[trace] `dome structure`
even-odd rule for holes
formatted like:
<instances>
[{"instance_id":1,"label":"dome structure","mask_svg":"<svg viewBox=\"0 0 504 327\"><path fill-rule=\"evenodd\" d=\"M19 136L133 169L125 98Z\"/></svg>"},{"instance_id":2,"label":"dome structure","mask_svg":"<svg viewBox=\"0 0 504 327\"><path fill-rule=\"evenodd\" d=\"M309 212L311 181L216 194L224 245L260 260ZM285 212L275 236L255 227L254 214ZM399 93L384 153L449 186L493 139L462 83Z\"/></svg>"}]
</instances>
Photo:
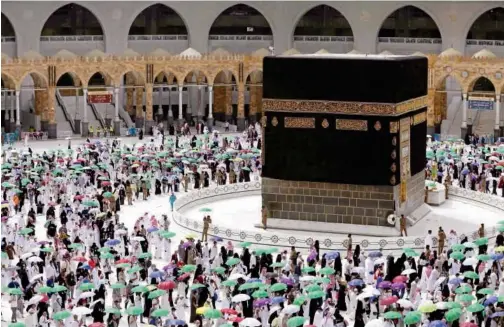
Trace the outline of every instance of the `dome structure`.
<instances>
[{"instance_id":1,"label":"dome structure","mask_svg":"<svg viewBox=\"0 0 504 327\"><path fill-rule=\"evenodd\" d=\"M494 53L487 49L482 49L473 55L472 58L477 59L492 59L497 57Z\"/></svg>"},{"instance_id":2,"label":"dome structure","mask_svg":"<svg viewBox=\"0 0 504 327\"><path fill-rule=\"evenodd\" d=\"M297 50L297 49L292 48L288 50L283 53L281 54L285 56L294 55L300 54L302 53Z\"/></svg>"},{"instance_id":3,"label":"dome structure","mask_svg":"<svg viewBox=\"0 0 504 327\"><path fill-rule=\"evenodd\" d=\"M188 48L179 54L179 56L184 57L191 57L198 58L202 56L199 52L192 48Z\"/></svg>"},{"instance_id":4,"label":"dome structure","mask_svg":"<svg viewBox=\"0 0 504 327\"><path fill-rule=\"evenodd\" d=\"M346 54L360 54L362 53L358 51L354 49L354 50L351 51Z\"/></svg>"},{"instance_id":5,"label":"dome structure","mask_svg":"<svg viewBox=\"0 0 504 327\"><path fill-rule=\"evenodd\" d=\"M314 54L329 54L330 52L324 49L321 49Z\"/></svg>"},{"instance_id":6,"label":"dome structure","mask_svg":"<svg viewBox=\"0 0 504 327\"><path fill-rule=\"evenodd\" d=\"M85 56L91 58L102 58L107 56L103 51L96 49L94 49L86 54Z\"/></svg>"},{"instance_id":7,"label":"dome structure","mask_svg":"<svg viewBox=\"0 0 504 327\"><path fill-rule=\"evenodd\" d=\"M251 53L252 56L257 57L264 57L270 55L270 51L269 50L265 48L261 48Z\"/></svg>"},{"instance_id":8,"label":"dome structure","mask_svg":"<svg viewBox=\"0 0 504 327\"><path fill-rule=\"evenodd\" d=\"M30 51L25 52L23 56L22 57L23 59L34 60L39 60L45 58L41 54L35 51L30 50Z\"/></svg>"},{"instance_id":9,"label":"dome structure","mask_svg":"<svg viewBox=\"0 0 504 327\"><path fill-rule=\"evenodd\" d=\"M421 52L418 51L413 53L412 52L411 56L421 56L425 57L427 55Z\"/></svg>"},{"instance_id":10,"label":"dome structure","mask_svg":"<svg viewBox=\"0 0 504 327\"><path fill-rule=\"evenodd\" d=\"M150 56L157 57L164 57L171 56L171 54L167 51L163 49L159 48L156 49L150 53L149 54Z\"/></svg>"},{"instance_id":11,"label":"dome structure","mask_svg":"<svg viewBox=\"0 0 504 327\"><path fill-rule=\"evenodd\" d=\"M71 52L67 50L63 49L59 51L52 57L64 59L73 59L77 57L77 55L72 52Z\"/></svg>"},{"instance_id":12,"label":"dome structure","mask_svg":"<svg viewBox=\"0 0 504 327\"><path fill-rule=\"evenodd\" d=\"M442 52L439 56L439 58L445 58L458 57L462 57L463 55L462 53L452 48L450 48Z\"/></svg>"},{"instance_id":13,"label":"dome structure","mask_svg":"<svg viewBox=\"0 0 504 327\"><path fill-rule=\"evenodd\" d=\"M129 57L127 58L141 56L139 53L129 48L125 50L122 56L125 57Z\"/></svg>"},{"instance_id":14,"label":"dome structure","mask_svg":"<svg viewBox=\"0 0 504 327\"><path fill-rule=\"evenodd\" d=\"M383 51L379 54L382 55L389 56L391 55L395 55L389 51L385 50L386 51Z\"/></svg>"}]
</instances>

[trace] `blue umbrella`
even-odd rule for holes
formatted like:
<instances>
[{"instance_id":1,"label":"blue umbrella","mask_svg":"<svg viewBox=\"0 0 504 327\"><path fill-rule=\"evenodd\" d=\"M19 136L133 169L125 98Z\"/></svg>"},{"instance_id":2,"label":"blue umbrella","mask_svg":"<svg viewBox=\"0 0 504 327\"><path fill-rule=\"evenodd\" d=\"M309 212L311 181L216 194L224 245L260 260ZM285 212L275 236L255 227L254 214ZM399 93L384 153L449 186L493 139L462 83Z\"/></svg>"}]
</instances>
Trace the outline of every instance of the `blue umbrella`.
<instances>
[{"instance_id":1,"label":"blue umbrella","mask_svg":"<svg viewBox=\"0 0 504 327\"><path fill-rule=\"evenodd\" d=\"M488 305L497 303L498 301L498 297L496 296L491 296L489 297L485 300L483 304L485 305L483 306L488 306Z\"/></svg>"},{"instance_id":2,"label":"blue umbrella","mask_svg":"<svg viewBox=\"0 0 504 327\"><path fill-rule=\"evenodd\" d=\"M262 283L262 280L258 278L250 278L248 281L247 279L247 283L253 283L257 282Z\"/></svg>"},{"instance_id":3,"label":"blue umbrella","mask_svg":"<svg viewBox=\"0 0 504 327\"><path fill-rule=\"evenodd\" d=\"M223 240L222 238L218 236L215 236L211 238L211 241L214 242L222 242Z\"/></svg>"},{"instance_id":4,"label":"blue umbrella","mask_svg":"<svg viewBox=\"0 0 504 327\"><path fill-rule=\"evenodd\" d=\"M114 245L120 244L120 240L114 239L110 239L111 240L107 240L105 243L105 245L110 247L111 246L116 246Z\"/></svg>"},{"instance_id":5,"label":"blue umbrella","mask_svg":"<svg viewBox=\"0 0 504 327\"><path fill-rule=\"evenodd\" d=\"M283 297L275 297L271 299L271 304L276 304L281 303L285 301L285 298Z\"/></svg>"},{"instance_id":6,"label":"blue umbrella","mask_svg":"<svg viewBox=\"0 0 504 327\"><path fill-rule=\"evenodd\" d=\"M186 324L184 320L174 319L169 319L171 320L166 320L165 325L165 326L180 325L184 325Z\"/></svg>"},{"instance_id":7,"label":"blue umbrella","mask_svg":"<svg viewBox=\"0 0 504 327\"><path fill-rule=\"evenodd\" d=\"M326 260L333 260L340 256L339 252L329 252L328 254L327 252L325 256Z\"/></svg>"},{"instance_id":8,"label":"blue umbrella","mask_svg":"<svg viewBox=\"0 0 504 327\"><path fill-rule=\"evenodd\" d=\"M158 231L160 229L156 227L151 227L147 229L147 232L151 233L154 232Z\"/></svg>"},{"instance_id":9,"label":"blue umbrella","mask_svg":"<svg viewBox=\"0 0 504 327\"><path fill-rule=\"evenodd\" d=\"M504 317L504 311L499 311L501 312L496 312L491 315L490 318Z\"/></svg>"},{"instance_id":10,"label":"blue umbrella","mask_svg":"<svg viewBox=\"0 0 504 327\"><path fill-rule=\"evenodd\" d=\"M377 251L373 252L372 252L368 254L369 257L374 258L382 257L383 254L381 252Z\"/></svg>"},{"instance_id":11,"label":"blue umbrella","mask_svg":"<svg viewBox=\"0 0 504 327\"><path fill-rule=\"evenodd\" d=\"M79 268L89 270L92 268L87 264L84 264Z\"/></svg>"},{"instance_id":12,"label":"blue umbrella","mask_svg":"<svg viewBox=\"0 0 504 327\"><path fill-rule=\"evenodd\" d=\"M462 283L463 281L464 280L456 277L452 279L450 279L448 283L451 284L455 284L457 285Z\"/></svg>"},{"instance_id":13,"label":"blue umbrella","mask_svg":"<svg viewBox=\"0 0 504 327\"><path fill-rule=\"evenodd\" d=\"M502 253L498 253L494 254L491 254L491 259L494 260L500 260L504 258L504 254Z\"/></svg>"},{"instance_id":14,"label":"blue umbrella","mask_svg":"<svg viewBox=\"0 0 504 327\"><path fill-rule=\"evenodd\" d=\"M355 279L351 281L347 284L350 286L354 287L358 287L364 285L364 282L360 279Z\"/></svg>"},{"instance_id":15,"label":"blue umbrella","mask_svg":"<svg viewBox=\"0 0 504 327\"><path fill-rule=\"evenodd\" d=\"M163 275L164 274L160 271L155 271L151 273L150 277L153 278L161 278Z\"/></svg>"},{"instance_id":16,"label":"blue umbrella","mask_svg":"<svg viewBox=\"0 0 504 327\"><path fill-rule=\"evenodd\" d=\"M447 326L446 323L440 320L436 320L431 322L430 321L429 327L445 327Z\"/></svg>"}]
</instances>

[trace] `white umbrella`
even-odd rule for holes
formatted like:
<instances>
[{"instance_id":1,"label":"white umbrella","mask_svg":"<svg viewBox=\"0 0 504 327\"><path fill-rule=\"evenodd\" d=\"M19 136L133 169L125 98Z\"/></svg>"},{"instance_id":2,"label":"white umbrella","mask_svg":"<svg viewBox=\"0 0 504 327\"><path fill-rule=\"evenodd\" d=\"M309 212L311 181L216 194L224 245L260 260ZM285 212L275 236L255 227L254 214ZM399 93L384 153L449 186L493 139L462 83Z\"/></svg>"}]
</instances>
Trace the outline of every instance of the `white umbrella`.
<instances>
[{"instance_id":1,"label":"white umbrella","mask_svg":"<svg viewBox=\"0 0 504 327\"><path fill-rule=\"evenodd\" d=\"M118 229L115 233L119 235L123 235L127 234L127 230L122 229Z\"/></svg>"},{"instance_id":2,"label":"white umbrella","mask_svg":"<svg viewBox=\"0 0 504 327\"><path fill-rule=\"evenodd\" d=\"M355 298L358 300L364 300L366 299L374 296L375 295L370 292L364 292L360 294Z\"/></svg>"},{"instance_id":3,"label":"white umbrella","mask_svg":"<svg viewBox=\"0 0 504 327\"><path fill-rule=\"evenodd\" d=\"M277 311L281 309L279 305L275 305L271 307L269 311L269 315L270 315Z\"/></svg>"},{"instance_id":4,"label":"white umbrella","mask_svg":"<svg viewBox=\"0 0 504 327\"><path fill-rule=\"evenodd\" d=\"M372 319L374 320L370 320L365 326L366 327L383 327L384 325L384 321L381 319Z\"/></svg>"},{"instance_id":5,"label":"white umbrella","mask_svg":"<svg viewBox=\"0 0 504 327\"><path fill-rule=\"evenodd\" d=\"M296 305L287 305L282 311L282 313L290 315L291 314L296 313L300 311L300 307Z\"/></svg>"},{"instance_id":6,"label":"white umbrella","mask_svg":"<svg viewBox=\"0 0 504 327\"><path fill-rule=\"evenodd\" d=\"M447 306L447 302L439 302L435 303L437 309L441 310L445 310L448 309Z\"/></svg>"},{"instance_id":7,"label":"white umbrella","mask_svg":"<svg viewBox=\"0 0 504 327\"><path fill-rule=\"evenodd\" d=\"M446 277L442 276L444 277L439 277L435 283L434 288L436 288L442 284L446 279Z\"/></svg>"},{"instance_id":8,"label":"white umbrella","mask_svg":"<svg viewBox=\"0 0 504 327\"><path fill-rule=\"evenodd\" d=\"M32 257L30 257L27 261L31 263L34 262L43 262L43 261L40 257L34 256Z\"/></svg>"},{"instance_id":9,"label":"white umbrella","mask_svg":"<svg viewBox=\"0 0 504 327\"><path fill-rule=\"evenodd\" d=\"M89 291L87 292L83 292L80 296L79 298L81 299L94 296L95 295L93 291Z\"/></svg>"},{"instance_id":10,"label":"white umbrella","mask_svg":"<svg viewBox=\"0 0 504 327\"><path fill-rule=\"evenodd\" d=\"M236 280L241 278L245 280L248 278L244 275L242 274L238 274L238 273L236 274L231 274L229 278L227 279L232 280Z\"/></svg>"},{"instance_id":11,"label":"white umbrella","mask_svg":"<svg viewBox=\"0 0 504 327\"><path fill-rule=\"evenodd\" d=\"M477 264L478 260L476 258L472 257L470 258L468 258L463 261L463 265L468 266L472 266Z\"/></svg>"},{"instance_id":12,"label":"white umbrella","mask_svg":"<svg viewBox=\"0 0 504 327\"><path fill-rule=\"evenodd\" d=\"M92 313L92 310L88 309L90 308L82 307L76 307L72 310L72 314L75 315L87 315Z\"/></svg>"},{"instance_id":13,"label":"white umbrella","mask_svg":"<svg viewBox=\"0 0 504 327\"><path fill-rule=\"evenodd\" d=\"M28 258L32 257L33 256L35 255L31 252L27 252L29 253L26 253L22 255L21 255L20 259L25 260Z\"/></svg>"},{"instance_id":14,"label":"white umbrella","mask_svg":"<svg viewBox=\"0 0 504 327\"><path fill-rule=\"evenodd\" d=\"M35 280L43 278L45 276L42 274L38 274L34 276L30 279L31 284L32 283L35 281Z\"/></svg>"},{"instance_id":15,"label":"white umbrella","mask_svg":"<svg viewBox=\"0 0 504 327\"><path fill-rule=\"evenodd\" d=\"M363 290L363 292L367 293L371 293L373 295L377 296L381 295L381 294L380 290L376 289L375 287L371 285L367 285Z\"/></svg>"},{"instance_id":16,"label":"white umbrella","mask_svg":"<svg viewBox=\"0 0 504 327\"><path fill-rule=\"evenodd\" d=\"M401 307L409 309L407 308L413 308L414 306L412 302L408 300L404 299L401 299L397 301L397 305L398 303Z\"/></svg>"},{"instance_id":17,"label":"white umbrella","mask_svg":"<svg viewBox=\"0 0 504 327\"><path fill-rule=\"evenodd\" d=\"M261 326L261 322L254 318L247 318L243 320L239 323L240 326L251 327L256 327Z\"/></svg>"},{"instance_id":18,"label":"white umbrella","mask_svg":"<svg viewBox=\"0 0 504 327\"><path fill-rule=\"evenodd\" d=\"M132 238L132 240L137 241L145 241L145 238L140 236L136 236Z\"/></svg>"},{"instance_id":19,"label":"white umbrella","mask_svg":"<svg viewBox=\"0 0 504 327\"><path fill-rule=\"evenodd\" d=\"M408 269L404 270L401 274L402 275L409 275L413 273L414 273L418 272L414 269Z\"/></svg>"},{"instance_id":20,"label":"white umbrella","mask_svg":"<svg viewBox=\"0 0 504 327\"><path fill-rule=\"evenodd\" d=\"M234 296L233 295L232 302L236 303L241 302L248 301L250 298L251 297L246 294L238 294Z\"/></svg>"},{"instance_id":21,"label":"white umbrella","mask_svg":"<svg viewBox=\"0 0 504 327\"><path fill-rule=\"evenodd\" d=\"M384 257L382 257L377 259L372 263L375 265L384 264L386 260Z\"/></svg>"},{"instance_id":22,"label":"white umbrella","mask_svg":"<svg viewBox=\"0 0 504 327\"><path fill-rule=\"evenodd\" d=\"M466 242L462 244L467 248L475 248L476 246L474 243L470 242Z\"/></svg>"},{"instance_id":23,"label":"white umbrella","mask_svg":"<svg viewBox=\"0 0 504 327\"><path fill-rule=\"evenodd\" d=\"M95 301L90 304L90 307L92 307L98 303L101 302L103 302L103 299L99 299Z\"/></svg>"},{"instance_id":24,"label":"white umbrella","mask_svg":"<svg viewBox=\"0 0 504 327\"><path fill-rule=\"evenodd\" d=\"M39 294L35 295L27 302L27 306L34 304L38 304L44 297L41 295L37 295Z\"/></svg>"},{"instance_id":25,"label":"white umbrella","mask_svg":"<svg viewBox=\"0 0 504 327\"><path fill-rule=\"evenodd\" d=\"M309 282L315 279L315 277L310 275L306 275L308 276L302 276L300 279L300 281L305 282Z\"/></svg>"}]
</instances>

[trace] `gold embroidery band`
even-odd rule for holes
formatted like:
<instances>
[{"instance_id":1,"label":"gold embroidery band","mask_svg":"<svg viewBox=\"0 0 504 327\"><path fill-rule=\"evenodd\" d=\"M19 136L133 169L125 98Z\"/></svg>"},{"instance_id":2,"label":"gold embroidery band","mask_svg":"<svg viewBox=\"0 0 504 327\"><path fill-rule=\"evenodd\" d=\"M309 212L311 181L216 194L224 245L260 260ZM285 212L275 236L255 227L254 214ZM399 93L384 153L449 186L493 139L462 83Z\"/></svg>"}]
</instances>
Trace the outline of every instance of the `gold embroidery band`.
<instances>
[{"instance_id":1,"label":"gold embroidery band","mask_svg":"<svg viewBox=\"0 0 504 327\"><path fill-rule=\"evenodd\" d=\"M284 123L284 127L287 128L304 128L311 129L315 128L315 118L292 117L291 117L285 117Z\"/></svg>"},{"instance_id":2,"label":"gold embroidery band","mask_svg":"<svg viewBox=\"0 0 504 327\"><path fill-rule=\"evenodd\" d=\"M426 121L426 112L422 112L424 113L420 113L413 116L413 125L417 125L422 123Z\"/></svg>"},{"instance_id":3,"label":"gold embroidery band","mask_svg":"<svg viewBox=\"0 0 504 327\"><path fill-rule=\"evenodd\" d=\"M400 123L396 122L390 122L390 133L397 133L398 131L398 124Z\"/></svg>"},{"instance_id":4,"label":"gold embroidery band","mask_svg":"<svg viewBox=\"0 0 504 327\"><path fill-rule=\"evenodd\" d=\"M389 116L394 116L417 110L427 106L427 96L424 96L396 104L376 103L347 102L331 101L294 100L263 99L262 104L264 111L283 112L310 113L323 113L346 114L374 115Z\"/></svg>"},{"instance_id":5,"label":"gold embroidery band","mask_svg":"<svg viewBox=\"0 0 504 327\"><path fill-rule=\"evenodd\" d=\"M337 119L336 122L336 128L337 130L358 131L367 131L368 129L368 122L365 120L361 120L341 119Z\"/></svg>"}]
</instances>

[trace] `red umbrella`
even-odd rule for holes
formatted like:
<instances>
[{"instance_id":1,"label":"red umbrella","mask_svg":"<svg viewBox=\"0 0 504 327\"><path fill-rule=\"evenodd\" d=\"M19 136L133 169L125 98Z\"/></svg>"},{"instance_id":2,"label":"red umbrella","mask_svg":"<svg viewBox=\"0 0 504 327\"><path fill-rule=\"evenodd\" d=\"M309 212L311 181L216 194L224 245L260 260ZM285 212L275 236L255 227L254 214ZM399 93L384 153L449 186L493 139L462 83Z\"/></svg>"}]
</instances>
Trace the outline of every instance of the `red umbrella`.
<instances>
[{"instance_id":1,"label":"red umbrella","mask_svg":"<svg viewBox=\"0 0 504 327\"><path fill-rule=\"evenodd\" d=\"M163 282L158 285L158 289L165 290L171 290L175 288L176 286L176 284L172 281L165 281L167 282Z\"/></svg>"},{"instance_id":2,"label":"red umbrella","mask_svg":"<svg viewBox=\"0 0 504 327\"><path fill-rule=\"evenodd\" d=\"M87 260L86 258L82 257L76 257L72 258L73 261L84 262L88 261Z\"/></svg>"},{"instance_id":3,"label":"red umbrella","mask_svg":"<svg viewBox=\"0 0 504 327\"><path fill-rule=\"evenodd\" d=\"M115 262L116 266L117 264L126 263L131 263L131 259L129 258L124 258L122 259L121 259Z\"/></svg>"},{"instance_id":4,"label":"red umbrella","mask_svg":"<svg viewBox=\"0 0 504 327\"><path fill-rule=\"evenodd\" d=\"M79 158L77 159L76 160L76 161L83 162L84 162L87 160L83 158Z\"/></svg>"},{"instance_id":5,"label":"red umbrella","mask_svg":"<svg viewBox=\"0 0 504 327\"><path fill-rule=\"evenodd\" d=\"M228 320L228 321L233 322L239 323L244 320L244 318L236 316L231 316L233 317L229 317Z\"/></svg>"},{"instance_id":6,"label":"red umbrella","mask_svg":"<svg viewBox=\"0 0 504 327\"><path fill-rule=\"evenodd\" d=\"M388 296L390 297L386 297L380 300L380 304L383 305L387 306L393 304L397 302L398 300L397 296Z\"/></svg>"},{"instance_id":7,"label":"red umbrella","mask_svg":"<svg viewBox=\"0 0 504 327\"><path fill-rule=\"evenodd\" d=\"M461 324L460 327L478 327L478 325L474 323L470 322L465 322Z\"/></svg>"},{"instance_id":8,"label":"red umbrella","mask_svg":"<svg viewBox=\"0 0 504 327\"><path fill-rule=\"evenodd\" d=\"M100 322L96 322L91 324L87 327L104 327L105 325L105 324Z\"/></svg>"},{"instance_id":9,"label":"red umbrella","mask_svg":"<svg viewBox=\"0 0 504 327\"><path fill-rule=\"evenodd\" d=\"M405 283L408 279L408 277L403 275L400 275L395 277L394 276L393 283Z\"/></svg>"},{"instance_id":10,"label":"red umbrella","mask_svg":"<svg viewBox=\"0 0 504 327\"><path fill-rule=\"evenodd\" d=\"M230 308L225 308L220 311L224 314L232 315L236 315L239 313L235 310Z\"/></svg>"},{"instance_id":11,"label":"red umbrella","mask_svg":"<svg viewBox=\"0 0 504 327\"><path fill-rule=\"evenodd\" d=\"M104 181L100 184L102 184L102 186L108 186L112 184L108 181Z\"/></svg>"},{"instance_id":12,"label":"red umbrella","mask_svg":"<svg viewBox=\"0 0 504 327\"><path fill-rule=\"evenodd\" d=\"M85 197L82 195L78 195L74 196L75 201L76 200L80 200L79 201L83 199Z\"/></svg>"},{"instance_id":13,"label":"red umbrella","mask_svg":"<svg viewBox=\"0 0 504 327\"><path fill-rule=\"evenodd\" d=\"M184 273L184 274L178 277L177 280L180 281L184 280L185 279L190 277L192 275L189 273Z\"/></svg>"}]
</instances>

